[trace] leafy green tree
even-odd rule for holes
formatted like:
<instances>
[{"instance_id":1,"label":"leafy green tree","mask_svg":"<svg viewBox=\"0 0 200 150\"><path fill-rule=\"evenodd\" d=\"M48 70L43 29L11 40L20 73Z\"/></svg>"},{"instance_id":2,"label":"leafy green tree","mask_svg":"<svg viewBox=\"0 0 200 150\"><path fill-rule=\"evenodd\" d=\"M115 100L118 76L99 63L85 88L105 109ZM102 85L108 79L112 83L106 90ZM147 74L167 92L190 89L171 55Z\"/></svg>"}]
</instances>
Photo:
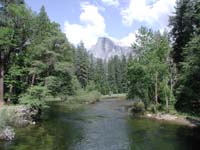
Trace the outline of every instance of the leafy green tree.
<instances>
[{"instance_id":1,"label":"leafy green tree","mask_svg":"<svg viewBox=\"0 0 200 150\"><path fill-rule=\"evenodd\" d=\"M147 109L149 104L154 104L156 109L156 105L161 104L161 105L165 104L167 110L169 110L169 104L172 98L172 92L170 89L169 78L170 80L170 72L169 68L170 52L171 50L167 32L162 35L158 32L154 32L150 29L144 28L146 27L141 27L137 36L136 43L132 46L136 49L137 53L136 57L129 63L128 72L128 78L129 82L128 86L129 88L128 97L137 99L142 100L145 104Z\"/></svg>"},{"instance_id":2,"label":"leafy green tree","mask_svg":"<svg viewBox=\"0 0 200 150\"><path fill-rule=\"evenodd\" d=\"M28 106L31 108L36 109L40 109L46 107L47 107L46 101L49 100L49 92L47 88L43 86L31 86L27 91L26 93L22 94L19 100L20 103Z\"/></svg>"},{"instance_id":3,"label":"leafy green tree","mask_svg":"<svg viewBox=\"0 0 200 150\"><path fill-rule=\"evenodd\" d=\"M198 36L197 36L193 38L183 50L184 52L184 61L182 64L181 71L179 75L179 79L177 83L176 94L177 99L176 108L184 112L188 112L195 115L195 114L198 115L200 114L200 109L199 111L200 106L200 102L199 100L200 96L199 92L200 88L200 44L200 37Z\"/></svg>"},{"instance_id":4,"label":"leafy green tree","mask_svg":"<svg viewBox=\"0 0 200 150\"><path fill-rule=\"evenodd\" d=\"M35 104L39 99L36 95L32 95L32 91L34 93L40 91L39 89L47 89L46 97L57 96L63 97L74 93L73 79L74 73L73 59L74 47L67 40L64 33L62 33L58 24L50 21L44 7L41 8L39 14L37 14L28 9L22 0L2 1L0 4L0 18L1 16L0 25L0 46L1 50L0 55L0 67L1 72L0 85L1 83L0 92L0 101L3 101L3 95L5 92L4 100L10 101L16 103L19 101L28 102L23 104L37 105ZM23 94L24 98L21 97Z\"/></svg>"},{"instance_id":5,"label":"leafy green tree","mask_svg":"<svg viewBox=\"0 0 200 150\"><path fill-rule=\"evenodd\" d=\"M3 102L4 86L4 74L8 72L7 71L9 67L11 62L11 58L17 54L23 53L26 49L29 42L28 42L30 38L31 33L31 29L30 27L33 16L31 12L25 7L24 3L25 2L21 0L9 1L0 0L0 8L1 6L0 13L1 19L0 24L1 28L0 29L0 47L1 51L0 54L0 102Z\"/></svg>"}]
</instances>

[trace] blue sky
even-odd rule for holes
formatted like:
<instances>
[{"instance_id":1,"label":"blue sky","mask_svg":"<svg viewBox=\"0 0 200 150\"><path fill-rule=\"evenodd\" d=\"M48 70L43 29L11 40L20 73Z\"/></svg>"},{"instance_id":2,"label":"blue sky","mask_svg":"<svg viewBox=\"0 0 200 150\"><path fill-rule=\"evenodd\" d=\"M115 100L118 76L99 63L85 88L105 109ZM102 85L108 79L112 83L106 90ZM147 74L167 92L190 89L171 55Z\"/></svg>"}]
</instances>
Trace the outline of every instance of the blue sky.
<instances>
[{"instance_id":1,"label":"blue sky","mask_svg":"<svg viewBox=\"0 0 200 150\"><path fill-rule=\"evenodd\" d=\"M171 15L174 10L175 0L58 0L54 1L48 0L25 0L30 8L38 13L42 5L44 5L49 16L51 20L56 22L60 24L62 31L66 33L66 35L70 42L76 45L82 40L87 48L88 48L95 44L99 36L105 36L110 38L115 41L127 46L134 42L137 30L141 25L153 28L153 29L162 31L167 28L168 22L168 16Z\"/></svg>"}]
</instances>

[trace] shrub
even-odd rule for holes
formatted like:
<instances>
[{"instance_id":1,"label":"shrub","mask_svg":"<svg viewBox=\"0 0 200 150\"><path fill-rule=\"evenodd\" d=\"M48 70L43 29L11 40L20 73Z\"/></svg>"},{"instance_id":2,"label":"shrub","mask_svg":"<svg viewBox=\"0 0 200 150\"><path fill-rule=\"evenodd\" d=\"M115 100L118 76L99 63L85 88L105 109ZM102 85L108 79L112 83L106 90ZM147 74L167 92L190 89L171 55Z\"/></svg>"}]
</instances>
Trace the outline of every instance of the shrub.
<instances>
[{"instance_id":1,"label":"shrub","mask_svg":"<svg viewBox=\"0 0 200 150\"><path fill-rule=\"evenodd\" d=\"M97 91L90 91L90 92L82 90L78 90L76 93L76 95L75 95L69 99L70 102L77 103L93 103L99 100L101 96L101 94Z\"/></svg>"},{"instance_id":2,"label":"shrub","mask_svg":"<svg viewBox=\"0 0 200 150\"><path fill-rule=\"evenodd\" d=\"M48 89L46 87L40 86L33 86L29 88L26 93L22 94L20 97L19 102L22 104L26 105L31 108L38 109L42 108L47 107L46 101L50 98L51 98L51 94L50 94Z\"/></svg>"},{"instance_id":3,"label":"shrub","mask_svg":"<svg viewBox=\"0 0 200 150\"><path fill-rule=\"evenodd\" d=\"M162 105L158 103L157 105L153 104L151 104L149 108L152 113L156 113L158 111L162 111L163 109Z\"/></svg>"},{"instance_id":4,"label":"shrub","mask_svg":"<svg viewBox=\"0 0 200 150\"><path fill-rule=\"evenodd\" d=\"M0 131L2 130L7 126L11 126L15 124L16 117L15 110L14 108L6 109L8 108L4 107L0 109Z\"/></svg>"},{"instance_id":5,"label":"shrub","mask_svg":"<svg viewBox=\"0 0 200 150\"><path fill-rule=\"evenodd\" d=\"M131 112L135 114L143 114L145 110L145 106L143 102L141 101L137 102L134 102L131 107Z\"/></svg>"}]
</instances>

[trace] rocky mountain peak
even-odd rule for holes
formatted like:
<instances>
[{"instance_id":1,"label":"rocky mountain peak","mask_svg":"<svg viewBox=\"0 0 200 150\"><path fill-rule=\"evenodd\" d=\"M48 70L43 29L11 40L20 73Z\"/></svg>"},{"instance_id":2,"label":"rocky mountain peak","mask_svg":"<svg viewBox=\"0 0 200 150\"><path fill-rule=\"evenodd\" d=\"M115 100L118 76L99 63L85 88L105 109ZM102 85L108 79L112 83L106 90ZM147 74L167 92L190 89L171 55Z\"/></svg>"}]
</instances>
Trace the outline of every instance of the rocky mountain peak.
<instances>
[{"instance_id":1,"label":"rocky mountain peak","mask_svg":"<svg viewBox=\"0 0 200 150\"><path fill-rule=\"evenodd\" d=\"M99 58L106 59L106 60L116 55L119 56L125 55L128 56L131 52L132 54L132 48L130 47L121 46L110 39L106 37L99 37L96 44L93 46L92 47L89 51L89 53L93 54L95 56L93 57Z\"/></svg>"}]
</instances>

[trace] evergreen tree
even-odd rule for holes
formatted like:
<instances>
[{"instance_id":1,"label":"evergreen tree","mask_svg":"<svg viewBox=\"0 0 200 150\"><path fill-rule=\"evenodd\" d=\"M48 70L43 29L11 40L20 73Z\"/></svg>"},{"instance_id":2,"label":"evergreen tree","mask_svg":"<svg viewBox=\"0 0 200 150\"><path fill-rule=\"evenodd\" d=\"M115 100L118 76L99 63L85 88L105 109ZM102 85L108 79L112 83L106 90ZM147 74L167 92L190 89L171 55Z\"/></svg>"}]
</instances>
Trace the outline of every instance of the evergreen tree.
<instances>
[{"instance_id":1,"label":"evergreen tree","mask_svg":"<svg viewBox=\"0 0 200 150\"><path fill-rule=\"evenodd\" d=\"M200 20L199 22L200 10L200 2L195 0L179 0L177 2L175 14L172 18L171 16L170 24L172 27L171 33L174 40L173 47L173 56L174 60L177 64L178 68L178 75L177 82L175 86L176 101L176 108L184 112L188 112L194 114L200 114L199 109L199 95L197 91L199 88L199 69L198 71L199 65L199 51L198 53L199 46Z\"/></svg>"},{"instance_id":2,"label":"evergreen tree","mask_svg":"<svg viewBox=\"0 0 200 150\"><path fill-rule=\"evenodd\" d=\"M176 95L177 99L176 108L181 111L190 113L194 115L200 115L200 100L199 102L200 96L199 92L200 88L200 42L200 38L199 36L195 36L188 44L188 46L183 49L184 53L184 61L182 64L181 71L179 77L179 79L176 86Z\"/></svg>"},{"instance_id":3,"label":"evergreen tree","mask_svg":"<svg viewBox=\"0 0 200 150\"><path fill-rule=\"evenodd\" d=\"M76 67L76 75L82 87L85 88L88 82L88 78L89 72L88 74L89 62L89 57L87 52L85 48L83 43L81 42L78 46L76 52L76 59L75 57L76 61L75 63Z\"/></svg>"},{"instance_id":4,"label":"evergreen tree","mask_svg":"<svg viewBox=\"0 0 200 150\"><path fill-rule=\"evenodd\" d=\"M120 67L121 73L121 77L122 75L121 80L121 89L120 87L121 91L119 92L124 93L128 92L127 91L127 60L126 56L123 55L122 58Z\"/></svg>"},{"instance_id":5,"label":"evergreen tree","mask_svg":"<svg viewBox=\"0 0 200 150\"><path fill-rule=\"evenodd\" d=\"M200 23L198 18L199 10L199 4L200 2L191 0L178 0L176 4L176 10L174 16L173 15L170 19L170 26L172 26L171 34L174 42L173 45L173 50L172 54L173 56L174 62L178 64L183 61L183 54L182 56L183 49L191 39L192 38L194 34L199 34L199 29Z\"/></svg>"}]
</instances>

